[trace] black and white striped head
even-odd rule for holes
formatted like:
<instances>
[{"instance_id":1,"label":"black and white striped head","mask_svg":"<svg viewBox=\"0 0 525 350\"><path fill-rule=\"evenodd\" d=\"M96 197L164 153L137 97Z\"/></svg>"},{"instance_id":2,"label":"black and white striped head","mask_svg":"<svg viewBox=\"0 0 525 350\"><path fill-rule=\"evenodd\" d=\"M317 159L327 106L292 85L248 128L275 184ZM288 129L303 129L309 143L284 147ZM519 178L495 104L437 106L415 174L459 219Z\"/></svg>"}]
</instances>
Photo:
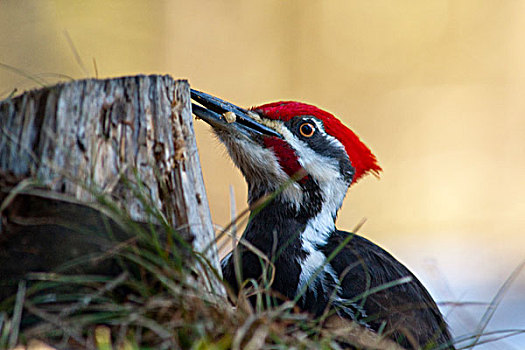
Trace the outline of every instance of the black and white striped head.
<instances>
[{"instance_id":1,"label":"black and white striped head","mask_svg":"<svg viewBox=\"0 0 525 350\"><path fill-rule=\"evenodd\" d=\"M193 113L213 126L214 131L226 147L235 164L240 168L248 184L249 190L249 202L252 203L263 196L279 191L278 199L287 203L300 215L311 217L315 216L324 209L334 217L342 202L349 186L369 172L378 173L381 169L377 163L376 158L354 133L331 114L311 105L298 102L279 102L263 105L246 110L204 93L192 90L192 98L203 106L193 105Z\"/></svg>"}]
</instances>

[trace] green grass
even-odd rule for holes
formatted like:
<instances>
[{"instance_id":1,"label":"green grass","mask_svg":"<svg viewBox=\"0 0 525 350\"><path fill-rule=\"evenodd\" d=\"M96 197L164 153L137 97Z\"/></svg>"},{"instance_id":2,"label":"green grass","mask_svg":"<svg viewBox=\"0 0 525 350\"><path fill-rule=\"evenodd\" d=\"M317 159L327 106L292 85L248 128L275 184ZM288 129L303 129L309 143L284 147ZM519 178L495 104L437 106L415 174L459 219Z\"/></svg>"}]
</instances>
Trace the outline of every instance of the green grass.
<instances>
[{"instance_id":1,"label":"green grass","mask_svg":"<svg viewBox=\"0 0 525 350\"><path fill-rule=\"evenodd\" d=\"M229 299L209 291L204 285L214 285L208 279L217 278L218 272L213 270L202 254L197 252L151 203L139 181L136 177L126 184L140 201L152 220L146 225L138 225L107 195L90 187L97 201L96 207L105 213L107 239L113 242L112 248L71 261L53 271L27 274L19 283L16 294L0 303L0 348L11 348L17 344L25 344L32 339L38 339L55 347L109 349L113 347L131 349L335 349L347 344L376 344L376 348L392 350L395 346L387 339L380 343L381 335L375 335L355 323L343 321L330 328L332 311L315 320L295 306L297 299L279 304L274 302L269 286L273 278L273 265L271 260L242 240L238 241L258 255L266 272L263 280L251 280L244 283L245 288L237 295L230 294ZM475 333L456 338L458 349L474 348L480 344L523 333L523 329L486 333L486 327L504 294L523 267L523 263L513 273L490 304ZM67 272L93 261L113 261L118 268L112 275L90 274L72 274ZM42 195L41 190L33 189L34 183L29 181L15 188L2 205L3 209L17 194L34 192ZM123 241L116 240L109 229L109 220L116 223L131 237ZM222 231L223 236L248 217L248 212L244 212ZM408 281L400 280L377 288L381 290ZM357 303L376 291L371 290L352 301ZM256 301L255 307L247 300L254 297ZM93 235L91 227L85 234ZM73 230L83 230L78 225Z\"/></svg>"},{"instance_id":2,"label":"green grass","mask_svg":"<svg viewBox=\"0 0 525 350\"><path fill-rule=\"evenodd\" d=\"M108 220L118 223L131 237L124 241L116 241L109 230L106 238L114 241L111 249L71 261L53 271L27 274L19 284L15 295L0 302L0 348L10 348L17 344L24 344L35 338L57 347L106 349L115 346L130 349L158 348L163 349L284 349L292 347L307 349L339 348L341 339L346 338L322 327L323 320L316 320L299 311L293 300L276 306L268 295L271 274L263 281L250 281L239 295L230 295L235 305L225 297L216 295L204 287L208 278L216 278L218 274L200 253L194 252L178 231L167 222L164 215L151 205L142 188L133 181L127 184L150 215L152 222L148 225L138 225L107 196L91 189ZM119 270L112 275L90 274L72 274L68 272L92 261L114 261ZM40 192L28 184L15 189L16 194L23 193ZM247 301L251 295L257 295L258 302L255 308ZM271 262L261 254L261 261L267 265ZM93 235L91 228L84 233ZM359 327L348 322L348 327ZM77 225L73 230L83 230ZM246 219L246 214L237 221Z\"/></svg>"}]
</instances>

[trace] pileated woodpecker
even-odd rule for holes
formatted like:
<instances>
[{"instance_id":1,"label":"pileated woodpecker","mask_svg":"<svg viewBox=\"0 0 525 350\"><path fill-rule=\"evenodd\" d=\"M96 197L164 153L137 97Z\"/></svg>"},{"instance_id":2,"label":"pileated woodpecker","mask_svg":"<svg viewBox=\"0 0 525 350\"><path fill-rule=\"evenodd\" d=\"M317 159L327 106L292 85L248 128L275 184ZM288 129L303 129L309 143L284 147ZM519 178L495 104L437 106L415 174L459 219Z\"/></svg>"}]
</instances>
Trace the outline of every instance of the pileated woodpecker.
<instances>
[{"instance_id":1,"label":"pileated woodpecker","mask_svg":"<svg viewBox=\"0 0 525 350\"><path fill-rule=\"evenodd\" d=\"M381 169L372 153L360 140L358 136L331 114L314 106L297 102L279 102L267 104L247 110L202 92L192 90L193 113L212 126L215 133L225 145L231 157L243 174L248 185L248 202L253 207L250 219L242 238L258 249L258 253L240 244L237 249L239 256L237 268L231 253L221 261L224 279L238 292L240 282L250 279L260 280L265 268L259 253L265 254L274 268L271 289L283 298L297 301L301 308L317 316L329 310L389 336L404 346L427 348L454 348L447 326L436 304L426 289L407 268L379 246L356 234L338 230L334 225L337 213L350 186L368 173L378 174ZM263 205L253 206L263 198L268 198Z\"/></svg>"}]
</instances>

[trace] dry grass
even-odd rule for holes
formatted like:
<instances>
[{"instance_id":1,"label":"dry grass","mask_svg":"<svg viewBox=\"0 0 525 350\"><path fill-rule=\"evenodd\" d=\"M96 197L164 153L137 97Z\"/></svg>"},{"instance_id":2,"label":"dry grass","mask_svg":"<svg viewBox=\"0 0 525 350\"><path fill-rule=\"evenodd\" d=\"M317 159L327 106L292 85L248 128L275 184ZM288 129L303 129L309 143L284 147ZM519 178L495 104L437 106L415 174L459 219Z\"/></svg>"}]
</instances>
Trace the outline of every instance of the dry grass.
<instances>
[{"instance_id":1,"label":"dry grass","mask_svg":"<svg viewBox=\"0 0 525 350\"><path fill-rule=\"evenodd\" d=\"M257 285L256 281L238 295L230 295L229 299L215 295L203 287L199 272L210 266L203 257L192 250L191 245L184 242L176 229L165 224L163 236L158 235L158 225L137 225L106 196L98 196L99 203L115 222L121 223L123 230L127 230L133 238L125 241L115 241L112 249L74 261L54 271L28 274L18 285L18 293L0 303L0 348L12 348L17 345L34 344L36 340L57 348L85 348L108 349L112 347L130 349L148 348L175 349L261 349L297 348L301 349L340 348L347 342L364 347L396 349L396 345L350 322L330 317L317 320L302 312L290 300L277 306L267 298L268 285ZM112 261L120 268L111 275L69 274L69 269L100 260ZM255 308L247 300L255 295L258 302ZM149 205L145 197L144 206ZM148 207L153 214L156 210Z\"/></svg>"},{"instance_id":2,"label":"dry grass","mask_svg":"<svg viewBox=\"0 0 525 350\"><path fill-rule=\"evenodd\" d=\"M159 236L155 225L138 226L107 198L99 195L100 205L134 237L123 242L114 241L114 248L98 255L72 262L62 269L51 272L29 274L18 286L18 293L0 303L0 349L26 345L30 348L37 348L43 344L57 348L124 349L156 348L161 349L337 349L352 346L367 349L400 349L393 342L354 323L329 315L316 319L300 311L291 300L277 305L268 298L268 285L253 281L237 295L230 294L229 299L211 294L197 277L204 267L209 268L209 264L184 241L175 228L164 225L165 236ZM471 348L491 340L522 333L523 331L483 333L503 294L524 266L519 266L489 306L476 334L467 335L458 339L458 348ZM79 275L68 274L67 269L94 260L112 260L120 267L112 276L91 274ZM255 307L249 302L249 298L258 300ZM149 205L145 197L144 206ZM156 210L148 207L153 214Z\"/></svg>"}]
</instances>

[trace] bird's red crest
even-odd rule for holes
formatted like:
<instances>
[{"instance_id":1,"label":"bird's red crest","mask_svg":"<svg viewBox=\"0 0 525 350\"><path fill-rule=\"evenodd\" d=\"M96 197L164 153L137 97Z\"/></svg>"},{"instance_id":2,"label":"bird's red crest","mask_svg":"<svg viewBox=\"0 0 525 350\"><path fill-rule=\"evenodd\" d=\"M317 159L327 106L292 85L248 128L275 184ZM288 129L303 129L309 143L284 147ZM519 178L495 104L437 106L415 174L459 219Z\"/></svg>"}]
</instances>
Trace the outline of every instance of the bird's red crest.
<instances>
[{"instance_id":1,"label":"bird's red crest","mask_svg":"<svg viewBox=\"0 0 525 350\"><path fill-rule=\"evenodd\" d=\"M339 121L335 116L312 105L298 102L288 101L284 101L265 104L251 109L271 119L278 120L287 121L296 116L303 116L308 115L316 117L322 121L326 132L337 139L343 144L351 162L355 170L354 183L363 176L370 172L377 175L382 169L377 163L377 159L371 151L359 138L355 133Z\"/></svg>"}]
</instances>

